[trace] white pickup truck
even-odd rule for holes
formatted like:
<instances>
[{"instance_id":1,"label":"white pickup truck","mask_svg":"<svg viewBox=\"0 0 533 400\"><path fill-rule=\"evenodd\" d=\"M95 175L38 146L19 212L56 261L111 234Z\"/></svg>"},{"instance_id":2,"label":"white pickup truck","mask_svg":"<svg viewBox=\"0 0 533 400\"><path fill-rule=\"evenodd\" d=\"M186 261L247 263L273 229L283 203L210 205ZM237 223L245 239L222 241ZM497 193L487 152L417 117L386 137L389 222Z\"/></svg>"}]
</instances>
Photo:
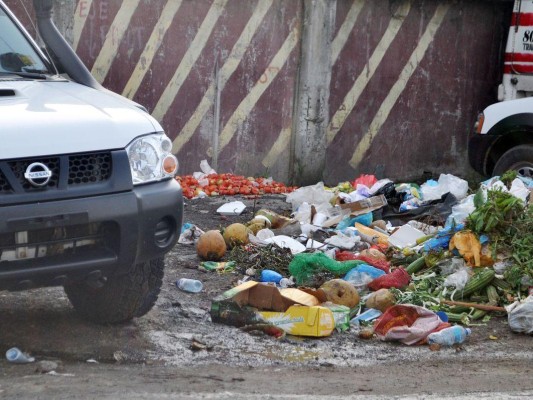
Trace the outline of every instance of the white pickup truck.
<instances>
[{"instance_id":1,"label":"white pickup truck","mask_svg":"<svg viewBox=\"0 0 533 400\"><path fill-rule=\"evenodd\" d=\"M100 86L58 32L51 20L52 0L34 0L40 35L46 45L44 53L1 0L0 1L0 157L0 290L22 290L36 287L62 285L74 307L86 319L101 323L122 322L149 312L156 300L162 283L165 255L175 244L182 223L183 203L181 188L174 178L178 167L177 159L171 153L171 142L157 121L138 105L104 89Z\"/></svg>"}]
</instances>

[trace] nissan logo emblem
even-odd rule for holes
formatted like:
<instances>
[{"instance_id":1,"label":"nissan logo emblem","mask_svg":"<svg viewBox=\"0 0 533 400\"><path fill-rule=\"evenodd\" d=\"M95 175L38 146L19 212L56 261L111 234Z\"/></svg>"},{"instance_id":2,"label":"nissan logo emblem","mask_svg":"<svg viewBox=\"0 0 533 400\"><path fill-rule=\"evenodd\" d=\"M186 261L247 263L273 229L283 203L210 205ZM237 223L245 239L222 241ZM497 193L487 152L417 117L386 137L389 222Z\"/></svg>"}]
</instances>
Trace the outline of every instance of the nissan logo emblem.
<instances>
[{"instance_id":1,"label":"nissan logo emblem","mask_svg":"<svg viewBox=\"0 0 533 400\"><path fill-rule=\"evenodd\" d=\"M24 176L33 186L38 187L42 187L48 184L52 176L52 172L44 163L36 162L29 165L25 171Z\"/></svg>"}]
</instances>

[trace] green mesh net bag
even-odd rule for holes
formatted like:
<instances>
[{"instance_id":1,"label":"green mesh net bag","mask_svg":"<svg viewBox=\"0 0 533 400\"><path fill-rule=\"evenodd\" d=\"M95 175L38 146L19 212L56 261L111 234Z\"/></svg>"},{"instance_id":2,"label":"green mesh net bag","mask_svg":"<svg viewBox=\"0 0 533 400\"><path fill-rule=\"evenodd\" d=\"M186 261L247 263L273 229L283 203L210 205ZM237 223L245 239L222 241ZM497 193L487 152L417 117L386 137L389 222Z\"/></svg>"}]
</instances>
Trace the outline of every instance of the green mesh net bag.
<instances>
[{"instance_id":1,"label":"green mesh net bag","mask_svg":"<svg viewBox=\"0 0 533 400\"><path fill-rule=\"evenodd\" d=\"M331 273L336 276L340 276L345 274L352 269L357 266L365 262L358 260L352 260L339 262L330 258L322 253L302 253L294 256L288 267L290 274L295 277L295 282L299 285L307 285L315 274L326 271Z\"/></svg>"}]
</instances>

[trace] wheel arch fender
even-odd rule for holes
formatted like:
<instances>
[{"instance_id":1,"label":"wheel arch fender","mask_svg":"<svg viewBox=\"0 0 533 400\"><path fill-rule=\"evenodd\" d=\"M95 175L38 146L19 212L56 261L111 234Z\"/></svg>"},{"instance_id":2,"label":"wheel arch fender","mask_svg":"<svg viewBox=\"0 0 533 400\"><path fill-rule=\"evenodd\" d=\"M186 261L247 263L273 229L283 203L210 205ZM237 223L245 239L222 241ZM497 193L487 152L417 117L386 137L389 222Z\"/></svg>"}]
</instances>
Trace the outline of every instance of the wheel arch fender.
<instances>
[{"instance_id":1,"label":"wheel arch fender","mask_svg":"<svg viewBox=\"0 0 533 400\"><path fill-rule=\"evenodd\" d=\"M491 146L486 157L486 164L485 169L490 175L494 169L495 165L502 155L512 148L520 145L529 144L533 144L533 113L522 113L509 116L496 123L487 133L487 135L493 135L499 138Z\"/></svg>"}]
</instances>

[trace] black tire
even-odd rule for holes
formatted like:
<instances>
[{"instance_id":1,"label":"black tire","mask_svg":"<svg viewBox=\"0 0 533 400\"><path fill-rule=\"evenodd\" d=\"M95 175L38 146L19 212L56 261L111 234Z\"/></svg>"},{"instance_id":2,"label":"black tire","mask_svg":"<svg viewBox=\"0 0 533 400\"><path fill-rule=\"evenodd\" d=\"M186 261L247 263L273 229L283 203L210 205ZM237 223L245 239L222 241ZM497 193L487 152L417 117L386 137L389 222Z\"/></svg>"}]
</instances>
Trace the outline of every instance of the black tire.
<instances>
[{"instance_id":1,"label":"black tire","mask_svg":"<svg viewBox=\"0 0 533 400\"><path fill-rule=\"evenodd\" d=\"M514 170L523 176L533 178L533 145L520 145L510 149L500 157L495 166L493 173L494 176L498 175L500 176L508 170Z\"/></svg>"},{"instance_id":2,"label":"black tire","mask_svg":"<svg viewBox=\"0 0 533 400\"><path fill-rule=\"evenodd\" d=\"M101 324L119 323L128 321L135 317L139 317L150 311L157 299L161 288L164 271L164 258L157 258L147 262L135 265L129 274L111 277L107 278L101 287L96 287L85 282L78 282L65 285L64 289L73 307L84 319Z\"/></svg>"}]
</instances>

